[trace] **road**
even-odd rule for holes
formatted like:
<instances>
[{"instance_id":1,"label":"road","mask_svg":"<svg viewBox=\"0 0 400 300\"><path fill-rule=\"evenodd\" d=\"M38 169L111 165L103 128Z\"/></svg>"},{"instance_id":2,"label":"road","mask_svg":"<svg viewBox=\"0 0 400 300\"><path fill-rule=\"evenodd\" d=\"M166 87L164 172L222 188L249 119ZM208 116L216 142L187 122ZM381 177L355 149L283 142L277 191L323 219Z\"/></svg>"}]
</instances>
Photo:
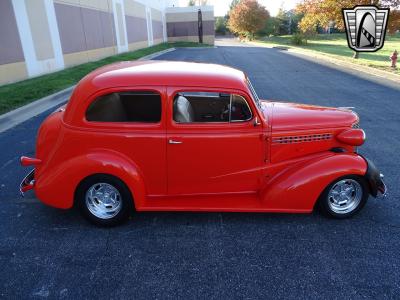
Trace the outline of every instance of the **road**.
<instances>
[{"instance_id":1,"label":"road","mask_svg":"<svg viewBox=\"0 0 400 300\"><path fill-rule=\"evenodd\" d=\"M30 192L24 200L17 195L18 184L26 171L18 165L19 155L33 155L35 136L39 125L49 112L32 119L0 135L0 298L160 298L210 298L214 299L227 298L367 298L394 299L400 296L400 200L399 177L400 162L398 154L400 147L400 88L369 76L341 70L314 62L304 57L275 49L248 47L226 41L216 48L200 49L178 49L157 59L211 62L225 64L242 69L248 74L261 98L334 106L353 106L359 114L368 139L360 151L374 161L385 175L390 195L384 200L370 199L363 211L352 219L339 221L325 218L317 213L301 215L237 213L139 213L126 225L110 229L97 228L85 222L76 211L62 211L43 206Z\"/></svg>"}]
</instances>

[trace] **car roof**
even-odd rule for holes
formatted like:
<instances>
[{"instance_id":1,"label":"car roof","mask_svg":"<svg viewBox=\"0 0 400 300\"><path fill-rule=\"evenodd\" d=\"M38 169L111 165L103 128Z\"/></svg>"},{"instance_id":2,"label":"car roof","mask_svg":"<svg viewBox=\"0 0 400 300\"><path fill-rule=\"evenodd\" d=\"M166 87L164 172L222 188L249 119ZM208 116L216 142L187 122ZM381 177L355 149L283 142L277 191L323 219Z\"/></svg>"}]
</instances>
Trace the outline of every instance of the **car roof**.
<instances>
[{"instance_id":1,"label":"car roof","mask_svg":"<svg viewBox=\"0 0 400 300\"><path fill-rule=\"evenodd\" d=\"M242 90L246 88L246 76L242 71L226 66L216 64L189 62L167 61L127 61L111 64L97 69L82 78L75 88L68 104L64 120L68 123L73 123L73 119L82 117L74 115L80 112L79 106L87 104L88 97L101 90L109 88L137 86L166 86L189 87L202 87L229 88Z\"/></svg>"},{"instance_id":2,"label":"car roof","mask_svg":"<svg viewBox=\"0 0 400 300\"><path fill-rule=\"evenodd\" d=\"M129 83L129 85L142 85L195 86L208 86L225 87L229 86L238 87L242 87L245 79L245 75L242 71L226 66L215 64L190 62L170 61L156 61L127 61L116 63L97 69L84 78L83 81L95 81L97 86L116 86L121 83Z\"/></svg>"}]
</instances>

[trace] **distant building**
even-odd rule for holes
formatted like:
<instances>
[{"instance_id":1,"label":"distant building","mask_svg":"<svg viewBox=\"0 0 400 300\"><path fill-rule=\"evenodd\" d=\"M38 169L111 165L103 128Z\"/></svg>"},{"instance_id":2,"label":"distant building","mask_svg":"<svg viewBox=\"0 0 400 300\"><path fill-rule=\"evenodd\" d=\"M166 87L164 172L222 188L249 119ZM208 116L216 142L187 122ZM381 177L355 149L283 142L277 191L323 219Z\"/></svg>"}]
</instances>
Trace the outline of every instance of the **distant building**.
<instances>
[{"instance_id":1,"label":"distant building","mask_svg":"<svg viewBox=\"0 0 400 300\"><path fill-rule=\"evenodd\" d=\"M75 65L100 59L112 55L145 47L168 41L187 40L196 41L197 30L197 8L177 8L179 0L27 0L0 0L0 85L55 71ZM208 36L203 42L213 43L214 32L209 30L210 25L214 20L213 6L203 7L204 36ZM175 5L171 12L167 8Z\"/></svg>"}]
</instances>

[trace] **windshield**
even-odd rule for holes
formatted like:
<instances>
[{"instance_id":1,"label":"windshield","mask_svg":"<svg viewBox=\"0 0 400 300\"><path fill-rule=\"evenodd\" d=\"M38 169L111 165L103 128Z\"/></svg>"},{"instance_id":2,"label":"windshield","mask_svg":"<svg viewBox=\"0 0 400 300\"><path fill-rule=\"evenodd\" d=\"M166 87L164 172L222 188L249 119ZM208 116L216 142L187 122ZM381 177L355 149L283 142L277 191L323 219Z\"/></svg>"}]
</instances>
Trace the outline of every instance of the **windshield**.
<instances>
[{"instance_id":1,"label":"windshield","mask_svg":"<svg viewBox=\"0 0 400 300\"><path fill-rule=\"evenodd\" d=\"M251 92L253 98L255 102L259 109L260 108L261 110L261 102L251 83L248 77L247 79L247 84Z\"/></svg>"}]
</instances>

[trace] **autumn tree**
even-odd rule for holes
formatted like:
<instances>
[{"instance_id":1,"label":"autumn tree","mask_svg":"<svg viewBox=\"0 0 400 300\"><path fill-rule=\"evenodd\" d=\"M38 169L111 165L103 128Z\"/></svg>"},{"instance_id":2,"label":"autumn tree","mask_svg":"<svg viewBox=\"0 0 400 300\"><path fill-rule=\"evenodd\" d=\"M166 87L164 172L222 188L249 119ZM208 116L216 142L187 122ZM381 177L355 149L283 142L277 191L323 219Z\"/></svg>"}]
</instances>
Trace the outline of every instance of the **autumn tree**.
<instances>
[{"instance_id":1,"label":"autumn tree","mask_svg":"<svg viewBox=\"0 0 400 300\"><path fill-rule=\"evenodd\" d=\"M296 8L297 11L304 14L304 16L299 24L299 28L303 33L310 34L315 33L318 26L327 27L330 22L334 22L336 28L343 31L345 26L342 14L342 8L351 8L357 5L375 5L379 7L387 7L391 8L388 23L388 30L394 32L399 29L400 17L399 12L400 4L400 0L338 0L340 1L332 0L303 0ZM353 58L359 58L359 52L355 52Z\"/></svg>"},{"instance_id":2,"label":"autumn tree","mask_svg":"<svg viewBox=\"0 0 400 300\"><path fill-rule=\"evenodd\" d=\"M296 8L297 11L304 14L304 16L299 24L299 28L302 32L307 33L315 32L318 25L326 28L332 20L338 30L344 30L344 22L342 14L342 8L351 8L357 5L375 5L381 7L388 7L392 8L391 15L400 7L400 0L335 0L303 0ZM396 16L389 16L389 27L391 26L391 22L396 20Z\"/></svg>"},{"instance_id":3,"label":"autumn tree","mask_svg":"<svg viewBox=\"0 0 400 300\"><path fill-rule=\"evenodd\" d=\"M397 30L400 30L400 9L392 9L389 16L388 25L388 32L392 34L396 33Z\"/></svg>"},{"instance_id":4,"label":"autumn tree","mask_svg":"<svg viewBox=\"0 0 400 300\"><path fill-rule=\"evenodd\" d=\"M268 19L269 15L268 11L255 0L241 0L230 10L229 14L228 27L230 31L238 35L242 38L246 37L252 39L257 31L263 28L267 19Z\"/></svg>"},{"instance_id":5,"label":"autumn tree","mask_svg":"<svg viewBox=\"0 0 400 300\"><path fill-rule=\"evenodd\" d=\"M229 8L231 10L238 4L240 4L238 3L242 0L232 0L232 1Z\"/></svg>"}]
</instances>

